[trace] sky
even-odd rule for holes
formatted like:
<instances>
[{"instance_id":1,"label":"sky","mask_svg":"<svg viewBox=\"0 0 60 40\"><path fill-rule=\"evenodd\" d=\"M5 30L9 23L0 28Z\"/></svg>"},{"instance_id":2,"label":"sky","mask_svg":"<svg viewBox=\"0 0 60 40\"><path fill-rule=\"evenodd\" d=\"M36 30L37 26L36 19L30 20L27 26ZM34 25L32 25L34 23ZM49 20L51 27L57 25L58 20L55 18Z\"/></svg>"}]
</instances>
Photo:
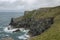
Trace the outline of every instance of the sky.
<instances>
[{"instance_id":1,"label":"sky","mask_svg":"<svg viewBox=\"0 0 60 40\"><path fill-rule=\"evenodd\" d=\"M14 12L19 11L17 12L28 10L32 10L37 9L43 7L51 7L60 5L60 0L0 0L0 11L16 11Z\"/></svg>"}]
</instances>

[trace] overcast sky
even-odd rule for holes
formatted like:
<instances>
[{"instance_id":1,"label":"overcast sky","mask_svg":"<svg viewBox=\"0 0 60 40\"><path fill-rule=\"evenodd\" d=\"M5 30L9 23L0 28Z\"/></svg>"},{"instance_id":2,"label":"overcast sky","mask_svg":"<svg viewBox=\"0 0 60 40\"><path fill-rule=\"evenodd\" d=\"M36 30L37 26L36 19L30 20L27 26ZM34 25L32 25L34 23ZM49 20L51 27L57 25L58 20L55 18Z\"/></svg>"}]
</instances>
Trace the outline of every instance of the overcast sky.
<instances>
[{"instance_id":1,"label":"overcast sky","mask_svg":"<svg viewBox=\"0 0 60 40\"><path fill-rule=\"evenodd\" d=\"M48 7L53 6L55 6L60 5L60 0L0 0L0 11L9 11L7 10L14 11L19 11L30 10L42 7L45 7L50 6Z\"/></svg>"}]
</instances>

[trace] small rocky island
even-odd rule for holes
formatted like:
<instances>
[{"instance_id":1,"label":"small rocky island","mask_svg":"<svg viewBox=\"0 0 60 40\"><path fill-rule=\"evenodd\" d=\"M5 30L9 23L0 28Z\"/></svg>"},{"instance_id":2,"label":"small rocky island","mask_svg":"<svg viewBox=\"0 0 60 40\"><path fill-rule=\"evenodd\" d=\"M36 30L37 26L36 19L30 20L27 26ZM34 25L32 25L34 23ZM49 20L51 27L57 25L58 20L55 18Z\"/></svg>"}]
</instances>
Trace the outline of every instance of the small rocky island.
<instances>
[{"instance_id":1,"label":"small rocky island","mask_svg":"<svg viewBox=\"0 0 60 40\"><path fill-rule=\"evenodd\" d=\"M56 7L54 8L52 7L52 8L41 8L36 10L32 10L32 11L25 11L23 16L17 18L11 18L11 21L10 24L8 24L12 26L12 28L25 28L25 29L29 29L30 30L28 34L32 36L36 36L39 35L42 33L46 30L49 29L54 22L55 15L58 15L54 13L51 13L52 15L47 15L47 14L49 14L49 12L52 12L55 11L55 9L57 9L58 7ZM15 32L19 31L19 29L17 29ZM46 15L45 14L46 14Z\"/></svg>"}]
</instances>

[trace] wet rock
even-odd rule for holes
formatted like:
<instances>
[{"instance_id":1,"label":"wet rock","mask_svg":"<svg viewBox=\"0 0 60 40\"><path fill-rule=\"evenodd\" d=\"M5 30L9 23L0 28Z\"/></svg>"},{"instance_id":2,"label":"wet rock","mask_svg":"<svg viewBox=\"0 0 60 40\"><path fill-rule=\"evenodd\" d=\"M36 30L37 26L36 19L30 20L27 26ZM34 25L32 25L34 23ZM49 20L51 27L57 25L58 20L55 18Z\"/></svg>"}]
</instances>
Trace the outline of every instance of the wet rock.
<instances>
[{"instance_id":1,"label":"wet rock","mask_svg":"<svg viewBox=\"0 0 60 40\"><path fill-rule=\"evenodd\" d=\"M13 17L12 19L11 17L11 21L9 25L13 25L14 23Z\"/></svg>"},{"instance_id":2,"label":"wet rock","mask_svg":"<svg viewBox=\"0 0 60 40\"><path fill-rule=\"evenodd\" d=\"M13 27L17 25L17 24L19 24L14 22L14 18L11 18L11 22L8 24L11 25Z\"/></svg>"},{"instance_id":3,"label":"wet rock","mask_svg":"<svg viewBox=\"0 0 60 40\"><path fill-rule=\"evenodd\" d=\"M14 31L12 32L19 32L21 30L18 29Z\"/></svg>"}]
</instances>

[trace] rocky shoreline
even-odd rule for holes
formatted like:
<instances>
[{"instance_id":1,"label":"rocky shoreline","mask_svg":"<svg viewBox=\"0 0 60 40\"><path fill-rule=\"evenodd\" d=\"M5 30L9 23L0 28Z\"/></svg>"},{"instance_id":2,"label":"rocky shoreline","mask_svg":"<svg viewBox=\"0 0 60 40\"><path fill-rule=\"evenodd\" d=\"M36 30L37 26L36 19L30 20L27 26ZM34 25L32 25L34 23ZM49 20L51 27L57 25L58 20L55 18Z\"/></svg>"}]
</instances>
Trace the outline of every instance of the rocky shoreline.
<instances>
[{"instance_id":1,"label":"rocky shoreline","mask_svg":"<svg viewBox=\"0 0 60 40\"><path fill-rule=\"evenodd\" d=\"M59 14L60 13L56 14L58 13L52 13L57 10L56 9L60 8L59 7L56 7L52 8L42 8L35 10L29 11L25 11L23 16L16 18L11 18L11 21L9 25L11 25L13 29L14 28L23 28L31 30L27 33L33 37L34 36L40 35L42 33L46 30L50 28L53 23L54 25L54 20L57 14L58 16ZM18 29L16 32L19 31ZM54 11L52 11L52 10L53 10ZM51 13L50 14L50 12L51 12ZM45 16L45 14L46 14L46 15ZM49 14L49 15L48 16L48 14Z\"/></svg>"},{"instance_id":2,"label":"rocky shoreline","mask_svg":"<svg viewBox=\"0 0 60 40\"><path fill-rule=\"evenodd\" d=\"M10 25L14 28L23 28L31 30L28 32L31 36L35 36L39 35L49 28L50 28L50 27L54 22L54 17L49 17L47 18L40 18L39 20L35 20L31 18L29 18L22 20L19 22L15 23L13 17L11 20L10 24L8 25ZM14 32L18 32L20 30L18 29Z\"/></svg>"},{"instance_id":3,"label":"rocky shoreline","mask_svg":"<svg viewBox=\"0 0 60 40\"><path fill-rule=\"evenodd\" d=\"M25 11L23 16L17 18L11 18L11 22L9 24L14 29L14 28L18 28L17 30L15 30L14 32L17 32L22 30L19 30L19 28L24 28L26 30L28 29L29 31L28 31L28 34L30 37L35 37L35 36L38 36L39 37L38 35L42 34L45 31L48 29L55 23L56 20L58 23L60 23L58 22L59 21L59 17L60 17L59 15L60 15L60 11L59 11L60 9L59 8L60 8L60 6L57 7L53 7L53 8L41 8L42 9L32 10L32 11ZM58 18L55 17L58 16ZM47 37L50 36L48 35ZM20 38L23 36L19 37ZM58 10L59 9L59 10ZM57 10L58 10L58 11ZM9 28L8 29L9 29Z\"/></svg>"},{"instance_id":4,"label":"rocky shoreline","mask_svg":"<svg viewBox=\"0 0 60 40\"><path fill-rule=\"evenodd\" d=\"M10 33L10 34L23 32L24 34L20 36L18 36L18 39L22 40L26 40L31 37L30 36L28 33L30 31L28 29L20 28L13 28L9 25L8 27L4 28L4 32ZM9 40L9 36L5 36L8 38ZM5 38L6 37L2 38L5 39Z\"/></svg>"}]
</instances>

